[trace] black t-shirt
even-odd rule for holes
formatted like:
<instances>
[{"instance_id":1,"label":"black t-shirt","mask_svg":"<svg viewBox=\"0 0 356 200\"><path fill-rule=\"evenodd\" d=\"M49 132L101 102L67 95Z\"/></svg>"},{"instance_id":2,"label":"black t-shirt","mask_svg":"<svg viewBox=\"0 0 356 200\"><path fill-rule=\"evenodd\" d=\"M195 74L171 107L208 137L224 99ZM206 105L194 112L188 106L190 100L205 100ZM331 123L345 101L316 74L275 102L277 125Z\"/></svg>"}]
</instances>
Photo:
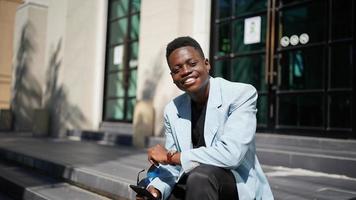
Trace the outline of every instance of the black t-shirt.
<instances>
[{"instance_id":1,"label":"black t-shirt","mask_svg":"<svg viewBox=\"0 0 356 200\"><path fill-rule=\"evenodd\" d=\"M195 101L191 101L191 112L192 110L191 122L192 126L191 135L193 146L193 148L197 148L203 146L205 146L204 133L204 129L206 110L206 104L202 107L197 106L194 102Z\"/></svg>"}]
</instances>

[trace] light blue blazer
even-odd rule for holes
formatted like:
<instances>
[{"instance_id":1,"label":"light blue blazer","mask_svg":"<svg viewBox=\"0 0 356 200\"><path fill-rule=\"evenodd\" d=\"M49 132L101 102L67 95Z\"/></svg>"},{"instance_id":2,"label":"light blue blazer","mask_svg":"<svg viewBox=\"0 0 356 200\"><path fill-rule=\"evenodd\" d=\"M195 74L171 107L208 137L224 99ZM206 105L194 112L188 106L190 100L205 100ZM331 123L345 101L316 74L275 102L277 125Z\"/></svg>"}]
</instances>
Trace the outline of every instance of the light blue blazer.
<instances>
[{"instance_id":1,"label":"light blue blazer","mask_svg":"<svg viewBox=\"0 0 356 200\"><path fill-rule=\"evenodd\" d=\"M166 199L170 194L175 184L184 172L189 172L201 163L207 164L229 169L234 174L240 200L265 199L274 199L270 187L257 158L255 146L256 114L257 111L256 106L257 94L256 89L252 86L247 84L230 82L221 78L214 78L210 77L210 88L207 106L204 130L204 135L206 147L202 147L194 149L191 140L191 99L186 93L179 96L172 101L166 106L164 115L165 125L166 142L165 147L168 149L174 149L181 152L181 166L160 165L160 170L159 177L155 178L151 183L154 187L161 191L163 199Z\"/></svg>"}]
</instances>

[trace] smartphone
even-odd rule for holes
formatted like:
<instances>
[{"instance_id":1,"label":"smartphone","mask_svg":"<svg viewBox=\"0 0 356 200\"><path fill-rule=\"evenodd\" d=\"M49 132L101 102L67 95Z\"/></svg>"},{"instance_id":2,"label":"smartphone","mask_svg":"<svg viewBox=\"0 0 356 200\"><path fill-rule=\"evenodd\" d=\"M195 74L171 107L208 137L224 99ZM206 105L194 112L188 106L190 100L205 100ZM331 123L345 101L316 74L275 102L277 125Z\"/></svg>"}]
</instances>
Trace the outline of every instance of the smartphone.
<instances>
[{"instance_id":1,"label":"smartphone","mask_svg":"<svg viewBox=\"0 0 356 200\"><path fill-rule=\"evenodd\" d=\"M156 200L156 198L145 188L141 186L131 185L129 185L131 189L132 189L140 196L142 196L148 198L150 200Z\"/></svg>"}]
</instances>

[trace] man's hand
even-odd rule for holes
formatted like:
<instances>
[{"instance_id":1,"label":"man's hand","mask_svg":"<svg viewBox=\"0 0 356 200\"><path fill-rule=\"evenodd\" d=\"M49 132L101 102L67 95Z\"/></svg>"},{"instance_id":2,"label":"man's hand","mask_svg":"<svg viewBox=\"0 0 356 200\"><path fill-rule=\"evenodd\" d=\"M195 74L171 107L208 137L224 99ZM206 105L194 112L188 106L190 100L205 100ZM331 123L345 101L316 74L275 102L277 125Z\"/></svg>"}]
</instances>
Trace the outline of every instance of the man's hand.
<instances>
[{"instance_id":1,"label":"man's hand","mask_svg":"<svg viewBox=\"0 0 356 200\"><path fill-rule=\"evenodd\" d=\"M162 145L158 144L159 145L155 145L155 146L148 149L148 161L152 164L156 165L156 167L159 163L162 164L168 164L167 161L167 154L168 152Z\"/></svg>"},{"instance_id":2,"label":"man's hand","mask_svg":"<svg viewBox=\"0 0 356 200\"><path fill-rule=\"evenodd\" d=\"M161 195L160 191L153 187L154 186L150 186L146 189L155 197L157 198L155 199L161 199ZM146 200L147 198L140 196L136 195L136 200Z\"/></svg>"}]
</instances>

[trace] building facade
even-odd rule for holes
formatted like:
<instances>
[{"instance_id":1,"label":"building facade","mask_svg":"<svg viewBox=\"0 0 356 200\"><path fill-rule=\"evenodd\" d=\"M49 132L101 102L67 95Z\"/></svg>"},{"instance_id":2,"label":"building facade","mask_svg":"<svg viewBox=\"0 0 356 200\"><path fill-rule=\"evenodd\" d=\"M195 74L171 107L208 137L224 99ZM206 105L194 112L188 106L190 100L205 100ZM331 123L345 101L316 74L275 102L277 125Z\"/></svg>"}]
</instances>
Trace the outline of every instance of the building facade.
<instances>
[{"instance_id":1,"label":"building facade","mask_svg":"<svg viewBox=\"0 0 356 200\"><path fill-rule=\"evenodd\" d=\"M188 35L198 40L212 65L212 76L224 77L229 80L249 83L255 86L259 92L258 109L258 128L260 132L270 132L330 137L355 138L354 80L355 76L355 2L351 0L309 0L304 1L265 0L261 1L245 0L109 0L102 1L56 0L26 0L17 8L14 32L12 71L11 105L14 115L14 130L31 130L36 122L44 122L48 124L50 134L54 136L64 136L68 130L99 130L106 126L110 126L148 136L161 136L163 132L163 110L168 101L181 93L172 82L165 58L165 45L175 37Z\"/></svg>"}]
</instances>

